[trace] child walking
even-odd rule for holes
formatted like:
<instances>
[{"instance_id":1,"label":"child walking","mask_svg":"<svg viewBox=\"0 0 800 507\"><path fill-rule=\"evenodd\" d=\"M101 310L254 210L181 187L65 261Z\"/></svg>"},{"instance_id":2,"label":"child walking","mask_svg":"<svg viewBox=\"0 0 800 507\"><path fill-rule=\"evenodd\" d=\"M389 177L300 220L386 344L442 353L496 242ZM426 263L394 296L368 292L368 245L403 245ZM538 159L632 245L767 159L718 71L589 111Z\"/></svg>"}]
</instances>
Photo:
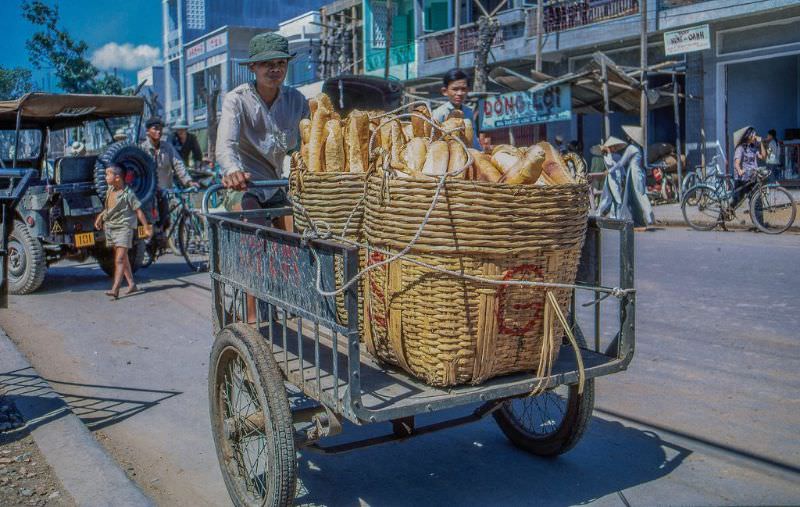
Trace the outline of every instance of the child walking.
<instances>
[{"instance_id":1,"label":"child walking","mask_svg":"<svg viewBox=\"0 0 800 507\"><path fill-rule=\"evenodd\" d=\"M137 220L144 226L147 236L152 235L152 229L141 209L141 204L131 189L125 185L123 168L115 165L109 165L105 171L105 178L109 188L106 198L104 211L98 215L95 221L95 229L104 228L107 245L114 250L115 267L112 288L104 293L114 298L118 298L123 276L129 285L125 295L138 291L132 276L132 272L128 256L128 251L132 246L133 238Z\"/></svg>"}]
</instances>

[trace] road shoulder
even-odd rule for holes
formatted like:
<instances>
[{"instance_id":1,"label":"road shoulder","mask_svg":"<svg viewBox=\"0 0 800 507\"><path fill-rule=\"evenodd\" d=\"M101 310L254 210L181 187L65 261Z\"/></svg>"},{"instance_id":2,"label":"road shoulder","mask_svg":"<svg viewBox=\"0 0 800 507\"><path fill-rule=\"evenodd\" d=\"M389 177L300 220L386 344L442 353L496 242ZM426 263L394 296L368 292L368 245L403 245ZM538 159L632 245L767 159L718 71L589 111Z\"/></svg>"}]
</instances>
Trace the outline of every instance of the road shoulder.
<instances>
[{"instance_id":1,"label":"road shoulder","mask_svg":"<svg viewBox=\"0 0 800 507\"><path fill-rule=\"evenodd\" d=\"M78 505L98 505L133 506L153 505L152 501L130 480L119 466L106 452L77 416L73 414L63 399L54 391L46 380L41 378L4 332L0 328L0 380L8 396L17 408L41 452L63 485Z\"/></svg>"}]
</instances>

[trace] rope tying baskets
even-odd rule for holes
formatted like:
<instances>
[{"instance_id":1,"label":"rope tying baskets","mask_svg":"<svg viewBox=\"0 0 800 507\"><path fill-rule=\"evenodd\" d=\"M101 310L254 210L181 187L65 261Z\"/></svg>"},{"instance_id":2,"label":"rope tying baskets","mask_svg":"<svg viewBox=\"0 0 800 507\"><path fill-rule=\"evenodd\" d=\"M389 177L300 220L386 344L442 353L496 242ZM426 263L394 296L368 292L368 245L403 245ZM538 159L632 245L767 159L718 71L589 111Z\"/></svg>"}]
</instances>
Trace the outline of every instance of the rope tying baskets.
<instances>
[{"instance_id":1,"label":"rope tying baskets","mask_svg":"<svg viewBox=\"0 0 800 507\"><path fill-rule=\"evenodd\" d=\"M294 223L297 230L302 234L310 227L309 220L326 224L330 229L331 235L348 238L358 242L363 242L363 224L364 206L362 200L365 189L365 173L332 172L310 173L297 152L291 157L290 192L292 198ZM336 294L337 316L341 324L347 325L347 318L343 294ZM335 272L337 288L344 284L344 269L342 259L335 259ZM358 293L359 305L359 314L363 315L363 290L359 287ZM359 252L359 264L363 269L364 255Z\"/></svg>"},{"instance_id":2,"label":"rope tying baskets","mask_svg":"<svg viewBox=\"0 0 800 507\"><path fill-rule=\"evenodd\" d=\"M380 359L396 365L430 384L443 387L467 383L480 383L494 376L521 371L537 371L543 351L554 362L564 330L558 319L544 318L548 291L552 292L561 307L568 305L571 291L567 288L491 284L482 280L518 280L573 284L586 229L588 205L586 186L579 184L551 186L513 185L447 179L439 199L419 238L404 257L367 272L365 291L365 341L369 350ZM367 187L364 232L370 247L392 251L401 250L411 242L432 202L438 182L431 179L386 179L371 175ZM371 251L366 265L376 265L386 258L384 253ZM408 261L418 261L461 274L460 278ZM555 346L543 348L545 333L555 336Z\"/></svg>"}]
</instances>

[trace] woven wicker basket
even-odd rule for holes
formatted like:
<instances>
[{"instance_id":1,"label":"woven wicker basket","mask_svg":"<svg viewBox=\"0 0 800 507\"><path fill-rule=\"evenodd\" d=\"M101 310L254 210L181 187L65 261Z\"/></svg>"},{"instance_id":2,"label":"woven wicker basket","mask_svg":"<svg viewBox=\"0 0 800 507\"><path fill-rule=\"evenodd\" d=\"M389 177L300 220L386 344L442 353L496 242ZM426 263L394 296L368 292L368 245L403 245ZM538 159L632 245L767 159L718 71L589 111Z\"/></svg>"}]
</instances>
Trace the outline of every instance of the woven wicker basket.
<instances>
[{"instance_id":1,"label":"woven wicker basket","mask_svg":"<svg viewBox=\"0 0 800 507\"><path fill-rule=\"evenodd\" d=\"M524 186L453 180L446 183L437 204L418 241L404 258L369 271L365 288L366 346L380 359L401 367L434 387L482 382L497 375L536 370L541 352L546 291L552 290L562 309L569 303L570 290L492 284L455 277L408 261L415 260L455 272L493 280L522 280L565 283L574 282L586 228L588 206L586 185ZM437 183L430 179L405 179L386 182L377 177L369 178L364 228L370 246L395 252L402 250L414 237L432 201ZM386 258L385 254L373 251L367 261L370 266ZM564 331L555 328L557 342L550 360L554 360Z\"/></svg>"},{"instance_id":2,"label":"woven wicker basket","mask_svg":"<svg viewBox=\"0 0 800 507\"><path fill-rule=\"evenodd\" d=\"M297 153L291 159L290 189L293 205L293 213L295 228L302 234L309 226L306 215L301 212L298 204L302 205L309 217L315 221L319 220L327 223L333 235L340 236L347 225L347 238L363 243L363 222L364 204L359 205L365 190L365 175L361 173L344 173L340 172L320 173L309 173ZM340 294L336 296L337 317L340 324L347 325L347 317L344 300L344 294ZM344 270L343 259L336 257L335 262L335 271L337 288L344 284ZM359 315L363 315L363 284L359 282L358 293ZM363 268L365 260L363 253L359 251L359 265Z\"/></svg>"}]
</instances>

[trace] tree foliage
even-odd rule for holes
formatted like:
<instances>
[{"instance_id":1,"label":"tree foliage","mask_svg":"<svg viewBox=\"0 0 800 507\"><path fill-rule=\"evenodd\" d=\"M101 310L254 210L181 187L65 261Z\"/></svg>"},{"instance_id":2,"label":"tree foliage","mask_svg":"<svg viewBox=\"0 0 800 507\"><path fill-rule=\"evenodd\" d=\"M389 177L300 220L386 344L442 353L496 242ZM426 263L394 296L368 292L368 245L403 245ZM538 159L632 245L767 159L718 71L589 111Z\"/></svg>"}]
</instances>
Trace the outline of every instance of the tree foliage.
<instances>
[{"instance_id":1,"label":"tree foliage","mask_svg":"<svg viewBox=\"0 0 800 507\"><path fill-rule=\"evenodd\" d=\"M5 68L0 65L0 100L13 100L33 90L33 84L30 70L22 68Z\"/></svg>"},{"instance_id":2,"label":"tree foliage","mask_svg":"<svg viewBox=\"0 0 800 507\"><path fill-rule=\"evenodd\" d=\"M58 86L67 93L108 94L121 94L124 87L123 83L117 76L105 73L101 76L99 70L87 59L88 45L83 41L74 39L59 23L59 11L57 5L51 6L40 0L24 0L21 5L23 17L36 26L41 28L26 43L32 65L36 68L52 67L58 80Z\"/></svg>"}]
</instances>

